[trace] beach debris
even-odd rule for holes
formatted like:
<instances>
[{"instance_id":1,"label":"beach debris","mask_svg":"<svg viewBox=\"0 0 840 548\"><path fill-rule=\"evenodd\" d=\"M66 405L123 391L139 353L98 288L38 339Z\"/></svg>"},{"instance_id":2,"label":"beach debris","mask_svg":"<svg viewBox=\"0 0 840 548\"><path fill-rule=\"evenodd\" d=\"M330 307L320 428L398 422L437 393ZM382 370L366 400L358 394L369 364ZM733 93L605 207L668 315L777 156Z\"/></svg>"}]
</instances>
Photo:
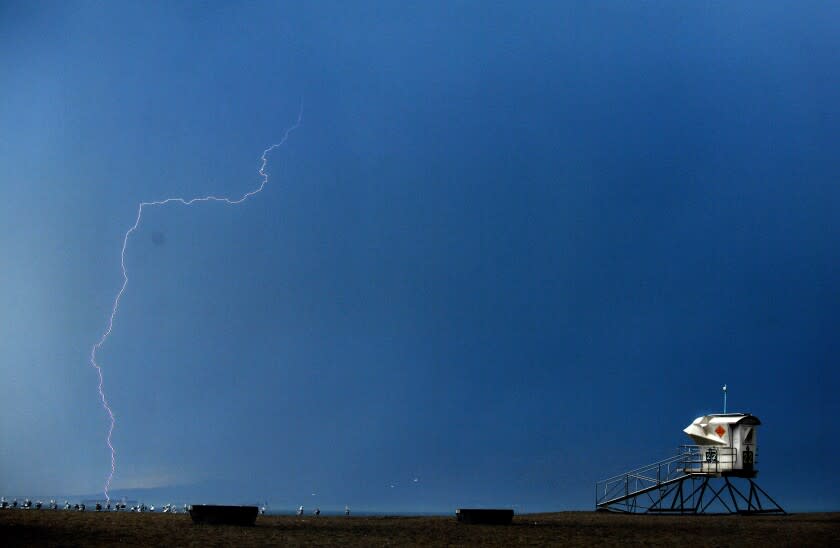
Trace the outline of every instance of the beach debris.
<instances>
[{"instance_id":1,"label":"beach debris","mask_svg":"<svg viewBox=\"0 0 840 548\"><path fill-rule=\"evenodd\" d=\"M192 505L190 511L191 518L194 523L199 524L219 525L221 524L247 526L253 526L258 515L258 506L237 506L215 505Z\"/></svg>"},{"instance_id":2,"label":"beach debris","mask_svg":"<svg viewBox=\"0 0 840 548\"><path fill-rule=\"evenodd\" d=\"M456 518L458 522L470 524L495 524L499 525L506 524L510 524L515 512L511 509L460 508L456 510Z\"/></svg>"}]
</instances>

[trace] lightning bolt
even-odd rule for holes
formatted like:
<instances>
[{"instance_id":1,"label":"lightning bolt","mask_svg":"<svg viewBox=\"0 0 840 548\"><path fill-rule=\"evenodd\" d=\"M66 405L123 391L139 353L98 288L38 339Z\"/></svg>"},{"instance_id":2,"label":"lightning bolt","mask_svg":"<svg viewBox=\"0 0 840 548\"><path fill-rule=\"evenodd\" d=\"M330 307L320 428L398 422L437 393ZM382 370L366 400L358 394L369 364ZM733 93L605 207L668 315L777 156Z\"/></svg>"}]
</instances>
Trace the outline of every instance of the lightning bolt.
<instances>
[{"instance_id":1,"label":"lightning bolt","mask_svg":"<svg viewBox=\"0 0 840 548\"><path fill-rule=\"evenodd\" d=\"M109 491L113 477L116 471L116 451L112 441L112 437L115 426L115 416L105 394L102 368L97 361L97 353L106 342L112 331L121 299L124 294L128 284L128 276L125 259L128 242L131 235L137 230L140 225L144 208L154 206L162 206L172 203L178 203L187 206L203 202L222 202L229 205L236 205L244 202L262 191L268 182L269 177L265 170L268 162L268 155L275 149L284 145L292 132L300 127L302 122L303 108L302 103L296 123L287 129L279 142L270 146L263 151L259 171L261 179L259 186L253 190L247 192L237 199L212 195L187 199L182 197L172 197L156 201L140 202L134 224L125 232L121 252L121 265L123 280L122 284L114 300L110 316L105 331L97 342L93 345L90 355L90 363L96 370L98 377L98 391L102 406L108 416L109 424L106 443L110 453L110 470L104 484L104 493L106 500L110 502Z\"/></svg>"}]
</instances>

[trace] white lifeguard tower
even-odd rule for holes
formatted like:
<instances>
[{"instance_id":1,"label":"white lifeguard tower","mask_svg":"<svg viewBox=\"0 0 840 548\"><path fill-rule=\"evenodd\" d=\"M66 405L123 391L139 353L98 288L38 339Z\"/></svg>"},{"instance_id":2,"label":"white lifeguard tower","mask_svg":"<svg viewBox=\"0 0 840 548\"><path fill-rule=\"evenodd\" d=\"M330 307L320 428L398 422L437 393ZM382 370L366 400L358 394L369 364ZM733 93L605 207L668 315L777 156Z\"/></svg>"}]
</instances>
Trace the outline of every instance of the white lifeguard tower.
<instances>
[{"instance_id":1,"label":"white lifeguard tower","mask_svg":"<svg viewBox=\"0 0 840 548\"><path fill-rule=\"evenodd\" d=\"M785 514L785 512L754 480L758 473L757 428L762 424L758 418L748 413L724 413L700 416L683 430L696 444L682 445L676 456L600 481L596 483L596 509L627 513L686 514L723 513L754 514ZM744 484L740 490L737 483Z\"/></svg>"},{"instance_id":2,"label":"white lifeguard tower","mask_svg":"<svg viewBox=\"0 0 840 548\"><path fill-rule=\"evenodd\" d=\"M749 414L737 413L707 415L697 418L683 430L697 445L701 453L701 461L697 469L691 471L710 473L718 473L743 477L754 477L757 473L755 468L757 452L757 427L761 424L758 418Z\"/></svg>"}]
</instances>

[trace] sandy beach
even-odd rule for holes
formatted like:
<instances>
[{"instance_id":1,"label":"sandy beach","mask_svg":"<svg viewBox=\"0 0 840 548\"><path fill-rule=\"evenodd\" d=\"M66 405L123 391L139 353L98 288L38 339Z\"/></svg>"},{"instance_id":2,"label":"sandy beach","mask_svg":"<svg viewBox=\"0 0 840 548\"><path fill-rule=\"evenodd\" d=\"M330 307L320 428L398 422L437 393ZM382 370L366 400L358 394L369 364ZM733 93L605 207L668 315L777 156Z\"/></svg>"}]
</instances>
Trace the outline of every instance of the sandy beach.
<instances>
[{"instance_id":1,"label":"sandy beach","mask_svg":"<svg viewBox=\"0 0 840 548\"><path fill-rule=\"evenodd\" d=\"M196 546L219 545L254 546L273 545L350 546L486 546L535 545L681 545L694 544L708 546L840 546L840 513L808 513L785 516L657 516L623 515L588 512L567 512L516 516L511 525L497 526L460 524L452 517L330 517L260 516L253 527L194 525L186 514L136 513L109 513L33 510L0 510L0 535L5 546L34 545L51 546L142 545Z\"/></svg>"}]
</instances>

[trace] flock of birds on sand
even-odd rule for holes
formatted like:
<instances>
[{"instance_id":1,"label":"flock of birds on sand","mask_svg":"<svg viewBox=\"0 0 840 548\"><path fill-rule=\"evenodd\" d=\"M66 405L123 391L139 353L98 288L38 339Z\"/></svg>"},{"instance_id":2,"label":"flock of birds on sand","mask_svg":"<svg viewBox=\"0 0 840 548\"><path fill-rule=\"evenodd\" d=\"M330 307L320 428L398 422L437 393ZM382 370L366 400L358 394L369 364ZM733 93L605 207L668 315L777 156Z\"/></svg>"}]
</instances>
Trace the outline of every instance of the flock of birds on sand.
<instances>
[{"instance_id":1,"label":"flock of birds on sand","mask_svg":"<svg viewBox=\"0 0 840 548\"><path fill-rule=\"evenodd\" d=\"M51 500L45 505L41 500L34 502L30 499L25 499L20 504L16 498L10 502L3 496L0 500L0 509L43 510L59 510L59 505L55 500ZM100 502L96 502L93 508L96 512L107 511L152 512L157 512L156 507L142 504L127 506L125 502L116 502L112 505L110 501L104 505ZM72 504L65 500L62 510L84 512L89 508L83 503ZM172 504L166 504L160 508L159 512L175 514L179 512L178 507ZM299 517L304 516L304 507L300 506L295 513ZM259 507L259 514L265 514L268 506L264 504ZM320 507L312 511L313 516L319 516L321 512ZM191 505L183 504L183 512L188 513ZM350 513L349 506L345 506L344 515L349 517Z\"/></svg>"},{"instance_id":2,"label":"flock of birds on sand","mask_svg":"<svg viewBox=\"0 0 840 548\"><path fill-rule=\"evenodd\" d=\"M28 510L32 509L37 510L45 509L50 510L59 510L59 505L55 500L51 500L45 505L41 500L34 502L30 499L25 499L20 504L16 498L10 502L3 497L0 501L0 509L15 509ZM104 505L100 502L96 502L93 508L96 512L103 511L120 511L143 512L153 512L157 511L155 506L149 506L142 504L127 506L125 502L116 502L112 505L109 501ZM63 506L63 510L84 512L88 509L85 503L78 503L72 504L66 500ZM172 504L166 504L160 508L159 512L166 513L178 513L178 507ZM183 504L183 512L189 512L189 505ZM261 513L264 513L266 507L262 506Z\"/></svg>"}]
</instances>

